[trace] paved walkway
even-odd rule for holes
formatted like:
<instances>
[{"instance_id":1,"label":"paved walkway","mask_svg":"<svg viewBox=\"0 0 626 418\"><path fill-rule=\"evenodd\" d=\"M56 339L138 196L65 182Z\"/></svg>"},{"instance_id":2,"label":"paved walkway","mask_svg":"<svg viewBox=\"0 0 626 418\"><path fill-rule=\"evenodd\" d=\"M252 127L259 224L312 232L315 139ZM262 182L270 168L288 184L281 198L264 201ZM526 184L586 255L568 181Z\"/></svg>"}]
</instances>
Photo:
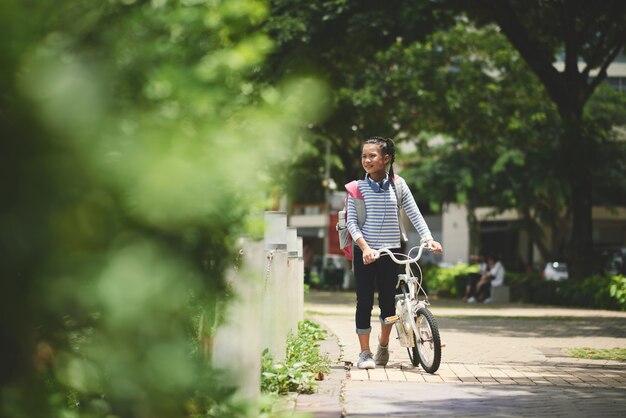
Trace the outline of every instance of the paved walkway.
<instances>
[{"instance_id":1,"label":"paved walkway","mask_svg":"<svg viewBox=\"0 0 626 418\"><path fill-rule=\"evenodd\" d=\"M406 351L392 340L390 361L387 366L368 371L356 369L359 347L354 331L354 295L350 293L334 293L312 292L306 299L307 317L327 328L331 334L321 347L335 362L332 372L321 384L316 394L297 396L296 410L310 413L315 417L405 417L429 415L444 416L459 416L618 417L626 417L626 363L620 361L575 359L566 355L563 349L577 347L602 348L626 348L626 312L553 308L515 305L467 305L456 302L434 302L431 310L437 319L443 346L441 367L435 375L411 366ZM371 342L375 350L375 336Z\"/></svg>"}]
</instances>

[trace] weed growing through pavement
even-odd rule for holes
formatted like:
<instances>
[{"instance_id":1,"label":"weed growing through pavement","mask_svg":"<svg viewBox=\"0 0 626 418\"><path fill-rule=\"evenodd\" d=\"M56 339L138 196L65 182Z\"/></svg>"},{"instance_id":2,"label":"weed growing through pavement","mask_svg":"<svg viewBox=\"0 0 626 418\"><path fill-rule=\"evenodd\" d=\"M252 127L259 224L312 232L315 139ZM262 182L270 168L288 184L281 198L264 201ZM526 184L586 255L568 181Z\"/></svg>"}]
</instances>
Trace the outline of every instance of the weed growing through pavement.
<instances>
[{"instance_id":1,"label":"weed growing through pavement","mask_svg":"<svg viewBox=\"0 0 626 418\"><path fill-rule=\"evenodd\" d=\"M309 393L313 391L316 379L321 380L325 374L330 371L330 359L319 352L319 346L317 342L324 339L326 332L317 324L306 320L299 323L297 337L290 334L287 341L286 355L284 361L275 361L267 349L263 351L261 382L261 390L266 393L285 394L289 392Z\"/></svg>"}]
</instances>

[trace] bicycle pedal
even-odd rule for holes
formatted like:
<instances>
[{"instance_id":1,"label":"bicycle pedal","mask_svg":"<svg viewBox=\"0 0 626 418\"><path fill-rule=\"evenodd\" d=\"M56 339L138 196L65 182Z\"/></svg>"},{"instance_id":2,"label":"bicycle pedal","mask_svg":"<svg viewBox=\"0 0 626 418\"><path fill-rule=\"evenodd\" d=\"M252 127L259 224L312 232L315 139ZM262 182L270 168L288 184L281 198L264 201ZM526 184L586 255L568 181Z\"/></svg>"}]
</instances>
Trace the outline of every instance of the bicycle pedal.
<instances>
[{"instance_id":1,"label":"bicycle pedal","mask_svg":"<svg viewBox=\"0 0 626 418\"><path fill-rule=\"evenodd\" d=\"M384 324L386 325L390 325L395 323L399 320L399 316L398 315L395 315L387 317L384 320Z\"/></svg>"}]
</instances>

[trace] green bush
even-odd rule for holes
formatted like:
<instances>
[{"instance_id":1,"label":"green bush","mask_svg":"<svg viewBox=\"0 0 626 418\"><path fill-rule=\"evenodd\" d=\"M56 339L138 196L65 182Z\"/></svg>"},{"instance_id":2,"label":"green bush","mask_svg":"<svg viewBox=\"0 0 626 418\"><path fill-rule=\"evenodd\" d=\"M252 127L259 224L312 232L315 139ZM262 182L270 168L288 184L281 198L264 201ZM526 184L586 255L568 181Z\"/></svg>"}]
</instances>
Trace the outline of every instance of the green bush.
<instances>
[{"instance_id":1,"label":"green bush","mask_svg":"<svg viewBox=\"0 0 626 418\"><path fill-rule=\"evenodd\" d=\"M436 266L432 266L424 268L424 282L429 293L436 293L439 295L447 295L451 297L460 297L460 293L465 285L465 278L469 273L478 273L478 265L469 265L466 263L460 263L450 267L444 268Z\"/></svg>"},{"instance_id":2,"label":"green bush","mask_svg":"<svg viewBox=\"0 0 626 418\"><path fill-rule=\"evenodd\" d=\"M59 0L28 3L14 1L0 2L0 25L8 42L0 42L0 110L0 166L6 175L0 176L2 199L0 254L1 283L0 288L0 416L16 418L39 417L143 417L240 416L235 393L239 382L227 382L209 362L214 329L230 299L226 275L235 262L239 235L263 236L263 210L272 207L272 196L282 194L283 167L299 155L309 129L328 108L321 96L326 89L311 76L273 77L273 83L259 77L274 48L268 33L262 28L271 7L266 0L212 1Z\"/></svg>"},{"instance_id":3,"label":"green bush","mask_svg":"<svg viewBox=\"0 0 626 418\"><path fill-rule=\"evenodd\" d=\"M554 299L554 289L550 286L550 282L544 280L539 273L522 273L506 272L505 277L505 283L510 287L510 295L511 301L515 301L519 302L545 304Z\"/></svg>"},{"instance_id":4,"label":"green bush","mask_svg":"<svg viewBox=\"0 0 626 418\"><path fill-rule=\"evenodd\" d=\"M564 281L561 286L557 286L557 292L563 298L559 301L564 304L570 304L576 306L581 306L595 308L619 310L626 310L626 282L622 276L592 276L580 282L576 282L568 280Z\"/></svg>"},{"instance_id":5,"label":"green bush","mask_svg":"<svg viewBox=\"0 0 626 418\"><path fill-rule=\"evenodd\" d=\"M561 281L551 281L543 279L539 273L523 273L507 272L505 276L505 282L510 288L511 301L544 305L573 306L600 309L622 310L626 312L626 276L602 276L596 275L580 281L567 280ZM445 268L434 266L428 266L424 268L424 282L429 293L436 293L440 296L448 296L454 298L460 297L466 284L466 276L471 273L478 273L478 266L461 263L451 267Z\"/></svg>"},{"instance_id":6,"label":"green bush","mask_svg":"<svg viewBox=\"0 0 626 418\"><path fill-rule=\"evenodd\" d=\"M523 274L507 273L506 280L511 290L511 300L519 302L565 306L574 306L601 309L626 310L626 278L622 276L592 276L581 281L566 280L560 281L548 281L543 279L537 274Z\"/></svg>"},{"instance_id":7,"label":"green bush","mask_svg":"<svg viewBox=\"0 0 626 418\"><path fill-rule=\"evenodd\" d=\"M610 296L616 300L620 307L620 310L626 310L626 277L619 275L611 277L611 283L609 288L609 292Z\"/></svg>"},{"instance_id":8,"label":"green bush","mask_svg":"<svg viewBox=\"0 0 626 418\"><path fill-rule=\"evenodd\" d=\"M326 333L316 324L306 320L299 323L297 336L289 335L287 342L286 355L283 362L275 362L272 356L266 348L263 353L261 381L261 390L266 393L283 394L290 392L310 393L316 384L315 377L319 374L329 373L330 369L330 361L327 356L321 354L317 342L324 339Z\"/></svg>"}]
</instances>

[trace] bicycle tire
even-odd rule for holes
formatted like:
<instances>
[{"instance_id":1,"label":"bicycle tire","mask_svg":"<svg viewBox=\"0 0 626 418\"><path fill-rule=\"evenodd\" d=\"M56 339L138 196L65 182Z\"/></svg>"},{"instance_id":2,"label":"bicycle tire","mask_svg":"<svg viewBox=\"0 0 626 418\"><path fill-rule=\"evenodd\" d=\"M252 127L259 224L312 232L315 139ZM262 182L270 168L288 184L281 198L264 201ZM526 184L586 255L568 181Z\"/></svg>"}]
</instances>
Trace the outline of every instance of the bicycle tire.
<instances>
[{"instance_id":1,"label":"bicycle tire","mask_svg":"<svg viewBox=\"0 0 626 418\"><path fill-rule=\"evenodd\" d=\"M408 347L407 349L411 363L415 366L421 365L424 370L429 373L434 373L438 370L441 360L441 341L437 324L431 312L425 308L420 308L414 318L416 326L421 335L414 335L415 344L414 347Z\"/></svg>"}]
</instances>

